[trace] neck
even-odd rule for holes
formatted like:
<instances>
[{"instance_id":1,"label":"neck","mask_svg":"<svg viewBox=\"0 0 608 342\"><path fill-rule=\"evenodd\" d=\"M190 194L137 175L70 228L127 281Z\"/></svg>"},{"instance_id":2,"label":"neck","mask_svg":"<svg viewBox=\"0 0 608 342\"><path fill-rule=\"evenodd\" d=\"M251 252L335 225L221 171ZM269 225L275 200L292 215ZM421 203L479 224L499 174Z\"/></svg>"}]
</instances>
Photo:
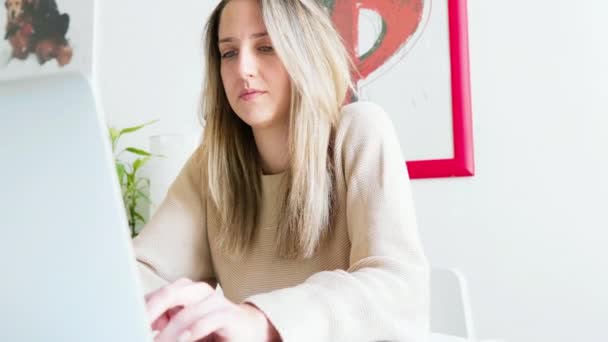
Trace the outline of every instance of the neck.
<instances>
[{"instance_id":1,"label":"neck","mask_svg":"<svg viewBox=\"0 0 608 342\"><path fill-rule=\"evenodd\" d=\"M285 171L289 165L288 123L266 128L253 128L253 134L261 161L263 173L267 175L275 174Z\"/></svg>"}]
</instances>

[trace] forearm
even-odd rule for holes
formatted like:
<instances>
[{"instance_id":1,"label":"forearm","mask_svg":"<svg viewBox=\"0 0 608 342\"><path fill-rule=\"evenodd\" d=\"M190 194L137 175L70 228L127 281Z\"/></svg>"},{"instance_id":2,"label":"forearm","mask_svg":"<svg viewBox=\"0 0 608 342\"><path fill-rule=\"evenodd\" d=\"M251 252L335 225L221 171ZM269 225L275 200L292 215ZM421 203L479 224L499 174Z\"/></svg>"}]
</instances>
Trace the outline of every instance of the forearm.
<instances>
[{"instance_id":1,"label":"forearm","mask_svg":"<svg viewBox=\"0 0 608 342\"><path fill-rule=\"evenodd\" d=\"M251 297L247 299L263 310L274 324L285 342L306 341L369 341L382 340L417 341L422 338L428 329L428 268L426 264L406 264L378 257L364 260L365 265L360 264L361 268L355 270L319 272L300 285Z\"/></svg>"}]
</instances>

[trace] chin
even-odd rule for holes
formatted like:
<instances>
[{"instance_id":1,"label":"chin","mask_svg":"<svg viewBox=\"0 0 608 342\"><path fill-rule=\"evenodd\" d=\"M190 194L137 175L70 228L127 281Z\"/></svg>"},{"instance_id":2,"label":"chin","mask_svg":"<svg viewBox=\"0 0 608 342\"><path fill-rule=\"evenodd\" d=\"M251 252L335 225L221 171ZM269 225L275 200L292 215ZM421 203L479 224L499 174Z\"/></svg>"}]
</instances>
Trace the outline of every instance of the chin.
<instances>
[{"instance_id":1,"label":"chin","mask_svg":"<svg viewBox=\"0 0 608 342\"><path fill-rule=\"evenodd\" d=\"M266 128L272 125L276 120L268 113L262 113L254 111L246 112L242 114L237 114L245 123L253 128Z\"/></svg>"},{"instance_id":2,"label":"chin","mask_svg":"<svg viewBox=\"0 0 608 342\"><path fill-rule=\"evenodd\" d=\"M244 120L246 124L250 126L253 129L265 129L270 127L274 125L274 121L270 119L258 118L248 118L248 120Z\"/></svg>"}]
</instances>

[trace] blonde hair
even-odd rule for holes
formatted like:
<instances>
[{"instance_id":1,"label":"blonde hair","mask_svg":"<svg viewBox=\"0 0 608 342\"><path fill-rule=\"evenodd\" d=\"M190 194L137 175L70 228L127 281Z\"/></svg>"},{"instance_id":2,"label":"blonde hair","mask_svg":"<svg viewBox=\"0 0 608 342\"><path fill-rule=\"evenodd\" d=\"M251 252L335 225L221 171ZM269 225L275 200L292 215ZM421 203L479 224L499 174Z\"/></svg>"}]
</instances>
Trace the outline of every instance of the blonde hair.
<instances>
[{"instance_id":1,"label":"blonde hair","mask_svg":"<svg viewBox=\"0 0 608 342\"><path fill-rule=\"evenodd\" d=\"M351 79L352 63L340 37L323 7L315 0L259 0L268 34L276 51L291 79L291 91L289 135L290 166L286 171L287 191L277 230L277 253L280 257L294 259L312 256L325 239L331 229L335 204L332 143L332 135L339 119L340 109L350 91L355 92ZM206 27L205 37L206 59L206 81L203 88L201 111L205 121L204 142L207 158L207 174L209 194L220 215L222 222L219 234L219 242L227 252L240 255L248 250L255 240L255 230L261 194L261 166L251 128L236 115L229 104L220 75L220 54L218 48L218 35L221 13L229 0L223 0L212 13Z\"/></svg>"}]
</instances>

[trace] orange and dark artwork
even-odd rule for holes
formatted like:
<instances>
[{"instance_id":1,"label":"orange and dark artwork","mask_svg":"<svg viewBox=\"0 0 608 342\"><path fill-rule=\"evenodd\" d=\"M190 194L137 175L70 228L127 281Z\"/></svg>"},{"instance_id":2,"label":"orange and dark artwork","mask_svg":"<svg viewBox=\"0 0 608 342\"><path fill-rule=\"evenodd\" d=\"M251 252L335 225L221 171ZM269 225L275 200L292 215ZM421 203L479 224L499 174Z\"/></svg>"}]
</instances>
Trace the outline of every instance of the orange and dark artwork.
<instances>
[{"instance_id":1,"label":"orange and dark artwork","mask_svg":"<svg viewBox=\"0 0 608 342\"><path fill-rule=\"evenodd\" d=\"M359 75L355 78L356 81L363 80L383 65L396 54L409 41L419 28L422 20L425 0L322 0L323 5L330 11L334 24L344 40L350 53L358 68ZM361 55L358 55L359 20L360 12L364 9L374 11L382 18L382 29L371 49Z\"/></svg>"},{"instance_id":2,"label":"orange and dark artwork","mask_svg":"<svg viewBox=\"0 0 608 342\"><path fill-rule=\"evenodd\" d=\"M5 29L4 39L8 41L12 50L10 59L26 60L30 54L34 54L41 65L55 58L59 66L66 66L72 59L73 51L67 38L70 22L69 14L60 12L56 0L5 0L5 4L7 16L7 23Z\"/></svg>"}]
</instances>

